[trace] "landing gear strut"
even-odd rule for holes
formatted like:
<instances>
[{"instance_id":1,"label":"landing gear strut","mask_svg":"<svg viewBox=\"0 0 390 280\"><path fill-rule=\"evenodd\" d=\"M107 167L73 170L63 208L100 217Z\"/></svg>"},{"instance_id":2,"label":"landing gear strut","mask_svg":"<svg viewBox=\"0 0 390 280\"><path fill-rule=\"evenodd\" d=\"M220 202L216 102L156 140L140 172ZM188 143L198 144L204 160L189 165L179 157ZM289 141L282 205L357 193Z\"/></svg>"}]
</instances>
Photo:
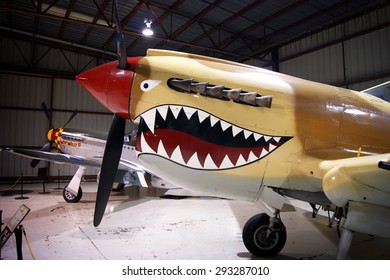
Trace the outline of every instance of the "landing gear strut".
<instances>
[{"instance_id":1,"label":"landing gear strut","mask_svg":"<svg viewBox=\"0 0 390 280\"><path fill-rule=\"evenodd\" d=\"M337 252L336 259L341 260L347 259L351 244L352 243L353 233L351 230L345 228L342 233L341 236L339 243Z\"/></svg>"},{"instance_id":2,"label":"landing gear strut","mask_svg":"<svg viewBox=\"0 0 390 280\"><path fill-rule=\"evenodd\" d=\"M123 190L125 186L125 184L123 183L118 183L117 186L112 188L112 191L115 192L119 192Z\"/></svg>"},{"instance_id":3,"label":"landing gear strut","mask_svg":"<svg viewBox=\"0 0 390 280\"><path fill-rule=\"evenodd\" d=\"M266 214L262 213L254 216L248 220L244 227L242 235L244 244L249 251L254 255L260 257L268 257L277 255L283 248L286 242L287 236L285 227L278 216L271 218Z\"/></svg>"}]
</instances>

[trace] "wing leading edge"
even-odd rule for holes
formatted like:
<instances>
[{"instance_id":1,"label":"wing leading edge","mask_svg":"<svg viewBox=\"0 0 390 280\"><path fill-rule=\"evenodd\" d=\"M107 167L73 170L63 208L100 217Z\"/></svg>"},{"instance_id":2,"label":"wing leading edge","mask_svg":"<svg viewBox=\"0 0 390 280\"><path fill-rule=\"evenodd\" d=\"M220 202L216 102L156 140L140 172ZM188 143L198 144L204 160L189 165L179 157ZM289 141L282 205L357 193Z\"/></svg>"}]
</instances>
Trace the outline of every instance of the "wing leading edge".
<instances>
[{"instance_id":1,"label":"wing leading edge","mask_svg":"<svg viewBox=\"0 0 390 280\"><path fill-rule=\"evenodd\" d=\"M344 159L324 162L322 165L323 172L322 174L323 190L326 195L336 206L343 207L348 206L347 218L344 225L348 229L372 234L377 236L390 237L390 187L388 183L390 182L390 171L383 167L383 165L387 166L390 161L390 153L386 154L368 156Z\"/></svg>"},{"instance_id":2,"label":"wing leading edge","mask_svg":"<svg viewBox=\"0 0 390 280\"><path fill-rule=\"evenodd\" d=\"M5 148L4 151L22 156L33 159L43 160L50 161L61 164L70 164L79 166L82 165L82 166L95 167L99 168L100 164L98 159L95 160L73 155L64 154L60 153L47 152L38 150L34 150L15 148Z\"/></svg>"}]
</instances>

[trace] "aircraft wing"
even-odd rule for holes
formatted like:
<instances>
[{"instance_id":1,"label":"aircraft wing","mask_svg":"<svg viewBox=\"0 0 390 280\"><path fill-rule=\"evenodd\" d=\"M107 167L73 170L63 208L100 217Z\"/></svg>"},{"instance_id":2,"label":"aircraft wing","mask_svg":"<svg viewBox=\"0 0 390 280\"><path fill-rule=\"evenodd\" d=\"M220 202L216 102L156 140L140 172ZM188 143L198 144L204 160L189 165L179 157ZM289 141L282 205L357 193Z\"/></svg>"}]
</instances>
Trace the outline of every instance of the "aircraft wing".
<instances>
[{"instance_id":1,"label":"aircraft wing","mask_svg":"<svg viewBox=\"0 0 390 280\"><path fill-rule=\"evenodd\" d=\"M32 159L36 159L40 160L51 161L60 164L71 164L79 166L83 166L99 168L101 167L102 157L97 156L93 158L88 158L75 155L70 155L61 153L53 152L47 152L39 150L24 149L18 148L4 148L3 150L8 152ZM140 165L135 163L135 161L121 159L118 168L119 170L128 171L144 171L145 169Z\"/></svg>"},{"instance_id":2,"label":"aircraft wing","mask_svg":"<svg viewBox=\"0 0 390 280\"><path fill-rule=\"evenodd\" d=\"M102 157L88 158L78 156L59 153L47 152L39 150L35 150L16 148L5 148L1 150L28 158L49 161L61 164L73 164L71 165L90 167L101 169ZM132 158L129 160L121 158L118 167L117 179L123 182L134 183L137 177L139 181L138 183L143 187L151 187L149 186L167 188L176 188L173 185L153 175L147 175L152 174ZM130 179L130 174L137 174ZM154 180L154 183L150 183L149 180Z\"/></svg>"},{"instance_id":3,"label":"aircraft wing","mask_svg":"<svg viewBox=\"0 0 390 280\"><path fill-rule=\"evenodd\" d=\"M348 204L347 222L344 226L352 230L369 233L375 235L388 237L390 234L390 153L386 154L368 156L352 158L323 162L322 167L322 180L323 190L327 197L337 206L342 207Z\"/></svg>"},{"instance_id":4,"label":"aircraft wing","mask_svg":"<svg viewBox=\"0 0 390 280\"><path fill-rule=\"evenodd\" d=\"M322 163L323 171L322 177L323 183L323 189L328 198L336 205L342 207L349 201L357 201L390 207L390 170L386 170L386 166L390 164L390 153L387 154L367 156L330 161Z\"/></svg>"},{"instance_id":5,"label":"aircraft wing","mask_svg":"<svg viewBox=\"0 0 390 280\"><path fill-rule=\"evenodd\" d=\"M83 157L65 154L59 153L48 152L37 150L24 149L16 148L5 148L4 151L5 151L22 156L33 159L43 160L50 161L61 164L71 164L79 166L83 166L94 167L100 168L101 163L101 159L88 159Z\"/></svg>"}]
</instances>

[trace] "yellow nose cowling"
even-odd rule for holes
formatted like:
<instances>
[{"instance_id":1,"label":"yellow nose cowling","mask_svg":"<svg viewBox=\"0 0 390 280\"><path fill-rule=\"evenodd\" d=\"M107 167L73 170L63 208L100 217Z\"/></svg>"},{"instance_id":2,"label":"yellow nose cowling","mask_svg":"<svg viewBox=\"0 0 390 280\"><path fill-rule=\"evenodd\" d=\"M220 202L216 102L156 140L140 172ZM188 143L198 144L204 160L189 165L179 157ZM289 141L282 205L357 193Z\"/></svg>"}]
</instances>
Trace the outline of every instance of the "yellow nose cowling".
<instances>
[{"instance_id":1,"label":"yellow nose cowling","mask_svg":"<svg viewBox=\"0 0 390 280\"><path fill-rule=\"evenodd\" d=\"M47 134L46 135L47 139L51 142L54 142L56 145L58 150L59 148L60 150L60 142L61 134L63 130L63 128L55 128L57 129L52 129L48 130Z\"/></svg>"}]
</instances>

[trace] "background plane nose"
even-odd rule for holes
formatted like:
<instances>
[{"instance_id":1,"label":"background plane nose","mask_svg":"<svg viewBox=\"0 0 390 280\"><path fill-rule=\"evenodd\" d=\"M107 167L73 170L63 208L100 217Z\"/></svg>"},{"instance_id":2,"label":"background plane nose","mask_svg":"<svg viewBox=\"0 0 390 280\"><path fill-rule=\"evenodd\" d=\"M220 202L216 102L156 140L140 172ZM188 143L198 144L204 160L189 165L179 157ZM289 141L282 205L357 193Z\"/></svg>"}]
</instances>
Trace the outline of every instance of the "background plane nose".
<instances>
[{"instance_id":1,"label":"background plane nose","mask_svg":"<svg viewBox=\"0 0 390 280\"><path fill-rule=\"evenodd\" d=\"M48 130L46 134L47 140L51 143L55 143L57 147L57 149L60 149L60 140L62 132L65 129L61 128L55 128ZM49 150L50 152L50 149Z\"/></svg>"},{"instance_id":2,"label":"background plane nose","mask_svg":"<svg viewBox=\"0 0 390 280\"><path fill-rule=\"evenodd\" d=\"M99 66L77 75L76 80L103 105L111 111L125 119L129 119L129 104L131 87L135 69L139 60L142 57L138 57L134 58L129 58L128 62L130 66L129 69L123 70L117 68L117 61L110 62Z\"/></svg>"}]
</instances>

